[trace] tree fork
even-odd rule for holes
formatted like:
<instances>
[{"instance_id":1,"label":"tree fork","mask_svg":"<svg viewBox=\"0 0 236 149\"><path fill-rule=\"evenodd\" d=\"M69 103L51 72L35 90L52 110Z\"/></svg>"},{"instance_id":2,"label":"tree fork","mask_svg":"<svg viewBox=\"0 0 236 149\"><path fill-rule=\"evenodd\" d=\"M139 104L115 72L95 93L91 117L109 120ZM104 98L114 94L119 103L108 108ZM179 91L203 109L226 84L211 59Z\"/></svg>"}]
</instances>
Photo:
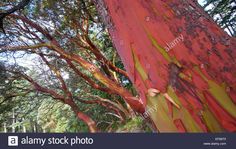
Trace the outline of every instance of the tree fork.
<instances>
[{"instance_id":1,"label":"tree fork","mask_svg":"<svg viewBox=\"0 0 236 149\"><path fill-rule=\"evenodd\" d=\"M144 112L144 108L140 100L132 95L131 93L119 84L110 79L99 70L99 68L85 60L78 55L69 53L65 51L61 48L59 43L44 29L39 25L32 21L22 16L11 14L10 17L16 18L21 20L29 25L34 28L45 36L49 41L49 43L45 43L45 47L51 49L59 54L65 59L67 59L81 65L84 69L90 72L94 77L95 78L107 87L114 93L120 95L132 108L135 111L142 113Z\"/></svg>"}]
</instances>

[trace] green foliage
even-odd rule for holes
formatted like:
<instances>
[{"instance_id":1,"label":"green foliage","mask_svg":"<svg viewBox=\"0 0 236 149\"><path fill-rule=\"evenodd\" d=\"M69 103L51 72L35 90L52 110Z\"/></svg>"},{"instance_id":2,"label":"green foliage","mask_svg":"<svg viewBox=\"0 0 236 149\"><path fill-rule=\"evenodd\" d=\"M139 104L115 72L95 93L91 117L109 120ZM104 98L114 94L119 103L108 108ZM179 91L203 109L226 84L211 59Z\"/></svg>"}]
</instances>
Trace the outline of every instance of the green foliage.
<instances>
[{"instance_id":1,"label":"green foliage","mask_svg":"<svg viewBox=\"0 0 236 149\"><path fill-rule=\"evenodd\" d=\"M71 110L69 106L65 105L60 102L59 102L52 100L44 100L44 101L40 106L38 110L37 118L39 123L43 128L47 132L82 132L87 131L87 129L86 125L82 124L84 123L80 121L79 122L75 115Z\"/></svg>"},{"instance_id":2,"label":"green foliage","mask_svg":"<svg viewBox=\"0 0 236 149\"><path fill-rule=\"evenodd\" d=\"M129 120L128 120L126 124L117 129L117 132L151 132L151 129L147 126L142 118L138 116L136 116L134 117Z\"/></svg>"},{"instance_id":3,"label":"green foliage","mask_svg":"<svg viewBox=\"0 0 236 149\"><path fill-rule=\"evenodd\" d=\"M220 26L224 29L232 36L236 36L236 2L233 0L204 0L204 4L203 6L206 10Z\"/></svg>"}]
</instances>

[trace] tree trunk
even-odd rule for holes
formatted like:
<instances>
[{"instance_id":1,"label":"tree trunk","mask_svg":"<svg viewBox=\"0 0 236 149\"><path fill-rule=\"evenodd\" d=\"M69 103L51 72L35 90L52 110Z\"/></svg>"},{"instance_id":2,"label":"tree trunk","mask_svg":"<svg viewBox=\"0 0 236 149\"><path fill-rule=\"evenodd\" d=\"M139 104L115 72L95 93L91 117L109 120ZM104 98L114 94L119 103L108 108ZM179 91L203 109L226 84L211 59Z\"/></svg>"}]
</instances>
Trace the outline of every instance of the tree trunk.
<instances>
[{"instance_id":1,"label":"tree trunk","mask_svg":"<svg viewBox=\"0 0 236 149\"><path fill-rule=\"evenodd\" d=\"M4 133L7 133L7 126L6 121L3 125L4 129Z\"/></svg>"},{"instance_id":2,"label":"tree trunk","mask_svg":"<svg viewBox=\"0 0 236 149\"><path fill-rule=\"evenodd\" d=\"M28 132L26 130L26 128L23 124L22 128L22 132L24 133Z\"/></svg>"},{"instance_id":3,"label":"tree trunk","mask_svg":"<svg viewBox=\"0 0 236 149\"><path fill-rule=\"evenodd\" d=\"M22 121L23 122L22 127L22 132L24 133L28 132L27 131L26 127L24 123L25 121L24 117Z\"/></svg>"},{"instance_id":4,"label":"tree trunk","mask_svg":"<svg viewBox=\"0 0 236 149\"><path fill-rule=\"evenodd\" d=\"M146 107L146 115L150 116L157 128L159 132L209 132L236 131L236 63L236 53L235 49L236 45L236 40L228 35L217 26L211 18L195 3L191 1L181 0L171 0L167 1L159 0L95 0L99 12L108 28L114 44L120 55L130 78L136 87L143 102Z\"/></svg>"},{"instance_id":5,"label":"tree trunk","mask_svg":"<svg viewBox=\"0 0 236 149\"><path fill-rule=\"evenodd\" d=\"M15 126L14 126L16 122L15 116L15 112L13 108L12 115L12 133L15 133Z\"/></svg>"}]
</instances>

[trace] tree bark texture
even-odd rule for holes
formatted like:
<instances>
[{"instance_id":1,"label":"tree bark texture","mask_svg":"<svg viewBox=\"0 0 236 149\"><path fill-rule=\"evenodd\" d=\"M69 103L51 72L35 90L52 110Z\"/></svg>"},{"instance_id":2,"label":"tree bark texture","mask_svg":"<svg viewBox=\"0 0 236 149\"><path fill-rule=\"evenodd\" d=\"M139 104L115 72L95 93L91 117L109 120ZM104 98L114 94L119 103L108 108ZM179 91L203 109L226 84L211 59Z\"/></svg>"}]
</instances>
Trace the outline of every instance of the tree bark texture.
<instances>
[{"instance_id":1,"label":"tree bark texture","mask_svg":"<svg viewBox=\"0 0 236 149\"><path fill-rule=\"evenodd\" d=\"M236 63L236 53L235 49L236 45L236 40L228 35L216 25L212 19L194 2L182 0L94 0L99 12L108 28L114 44L120 55L130 78L136 87L146 109L145 115L149 115L155 124L159 132L209 132L236 131Z\"/></svg>"}]
</instances>

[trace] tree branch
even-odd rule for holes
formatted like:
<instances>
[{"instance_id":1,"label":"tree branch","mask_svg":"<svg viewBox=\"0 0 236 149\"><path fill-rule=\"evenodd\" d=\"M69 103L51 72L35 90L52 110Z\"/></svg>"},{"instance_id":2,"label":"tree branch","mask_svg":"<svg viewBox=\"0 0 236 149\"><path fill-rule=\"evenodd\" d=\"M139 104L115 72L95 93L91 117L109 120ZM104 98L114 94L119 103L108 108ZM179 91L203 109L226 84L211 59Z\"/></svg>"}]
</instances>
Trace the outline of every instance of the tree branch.
<instances>
[{"instance_id":1,"label":"tree branch","mask_svg":"<svg viewBox=\"0 0 236 149\"><path fill-rule=\"evenodd\" d=\"M0 53L2 53L8 51L22 51L30 49L36 49L44 47L47 47L47 44L45 43L38 43L40 44L25 46L21 46L7 47L0 47Z\"/></svg>"},{"instance_id":2,"label":"tree branch","mask_svg":"<svg viewBox=\"0 0 236 149\"><path fill-rule=\"evenodd\" d=\"M3 22L4 18L18 10L22 9L29 4L30 0L23 0L16 6L15 6L12 8L3 13L0 13L0 28L3 32L5 35L5 31L3 26Z\"/></svg>"},{"instance_id":3,"label":"tree branch","mask_svg":"<svg viewBox=\"0 0 236 149\"><path fill-rule=\"evenodd\" d=\"M41 52L40 54L39 54L42 59L47 65L54 73L57 77L59 81L60 81L62 86L61 87L64 92L68 97L69 98L72 100L72 94L67 87L67 86L62 76L60 71L54 66L49 63L49 62Z\"/></svg>"}]
</instances>

